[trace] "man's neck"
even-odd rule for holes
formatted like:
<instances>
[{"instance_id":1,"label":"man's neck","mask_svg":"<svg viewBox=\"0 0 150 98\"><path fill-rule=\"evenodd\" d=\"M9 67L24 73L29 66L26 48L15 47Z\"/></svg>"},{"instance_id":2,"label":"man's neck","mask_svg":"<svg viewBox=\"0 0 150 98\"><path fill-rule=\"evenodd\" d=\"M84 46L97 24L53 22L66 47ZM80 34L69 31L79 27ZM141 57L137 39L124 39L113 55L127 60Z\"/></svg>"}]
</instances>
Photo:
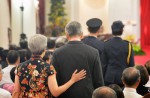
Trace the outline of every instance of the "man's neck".
<instances>
[{"instance_id":1,"label":"man's neck","mask_svg":"<svg viewBox=\"0 0 150 98\"><path fill-rule=\"evenodd\" d=\"M77 37L73 37L68 40L70 41L81 41L81 39Z\"/></svg>"},{"instance_id":2,"label":"man's neck","mask_svg":"<svg viewBox=\"0 0 150 98\"><path fill-rule=\"evenodd\" d=\"M92 36L97 38L97 33L90 33L89 36Z\"/></svg>"}]
</instances>

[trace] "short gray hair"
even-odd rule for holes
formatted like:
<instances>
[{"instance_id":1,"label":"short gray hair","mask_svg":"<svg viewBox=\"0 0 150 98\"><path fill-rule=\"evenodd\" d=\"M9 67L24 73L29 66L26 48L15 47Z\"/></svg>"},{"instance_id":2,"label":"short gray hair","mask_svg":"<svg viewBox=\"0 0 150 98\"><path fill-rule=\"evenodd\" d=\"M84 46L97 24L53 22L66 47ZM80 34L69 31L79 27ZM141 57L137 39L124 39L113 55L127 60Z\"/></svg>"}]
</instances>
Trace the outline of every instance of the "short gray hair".
<instances>
[{"instance_id":1,"label":"short gray hair","mask_svg":"<svg viewBox=\"0 0 150 98\"><path fill-rule=\"evenodd\" d=\"M71 21L73 22L68 23L65 28L66 33L70 34L68 35L70 36L81 35L82 33L82 28L80 23L76 21Z\"/></svg>"},{"instance_id":2,"label":"short gray hair","mask_svg":"<svg viewBox=\"0 0 150 98\"><path fill-rule=\"evenodd\" d=\"M102 87L100 87L94 90L92 97L93 98L117 98L116 92L112 89L108 87L104 86Z\"/></svg>"},{"instance_id":3,"label":"short gray hair","mask_svg":"<svg viewBox=\"0 0 150 98\"><path fill-rule=\"evenodd\" d=\"M34 53L39 53L44 50L46 49L47 45L47 37L43 36L45 35L38 34L36 34L29 39L29 43L28 46L31 52Z\"/></svg>"}]
</instances>

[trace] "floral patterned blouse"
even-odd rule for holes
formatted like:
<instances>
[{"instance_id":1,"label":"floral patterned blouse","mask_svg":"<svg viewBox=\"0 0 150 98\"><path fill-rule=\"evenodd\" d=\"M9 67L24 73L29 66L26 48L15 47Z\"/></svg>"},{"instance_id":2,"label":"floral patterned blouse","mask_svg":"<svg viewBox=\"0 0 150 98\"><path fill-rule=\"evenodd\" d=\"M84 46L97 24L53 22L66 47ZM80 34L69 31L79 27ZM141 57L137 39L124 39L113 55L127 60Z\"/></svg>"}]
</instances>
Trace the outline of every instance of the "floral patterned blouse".
<instances>
[{"instance_id":1,"label":"floral patterned blouse","mask_svg":"<svg viewBox=\"0 0 150 98\"><path fill-rule=\"evenodd\" d=\"M33 56L31 59L19 65L17 69L17 75L19 76L19 80L21 88L21 92L20 97L23 98L35 98L33 97L40 98L51 98L51 95L49 91L48 84L48 76L51 75L55 74L55 70L54 67L44 62L40 57L41 56Z\"/></svg>"}]
</instances>

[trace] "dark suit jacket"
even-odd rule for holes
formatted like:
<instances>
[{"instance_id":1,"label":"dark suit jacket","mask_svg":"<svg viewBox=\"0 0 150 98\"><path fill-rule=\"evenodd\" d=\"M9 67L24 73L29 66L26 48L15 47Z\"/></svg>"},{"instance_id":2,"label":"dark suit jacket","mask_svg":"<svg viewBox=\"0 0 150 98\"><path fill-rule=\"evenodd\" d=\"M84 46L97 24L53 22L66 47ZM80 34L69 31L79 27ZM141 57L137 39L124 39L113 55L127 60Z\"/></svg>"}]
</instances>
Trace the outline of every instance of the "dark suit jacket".
<instances>
[{"instance_id":1,"label":"dark suit jacket","mask_svg":"<svg viewBox=\"0 0 150 98\"><path fill-rule=\"evenodd\" d=\"M94 89L100 86L102 86L104 85L102 71L100 62L99 55L97 50L79 41L70 41L70 42L56 50L53 55L52 63L54 66L57 72L57 79L59 87L61 85L62 85L68 81L71 77L73 72L77 69L79 71L83 69L85 69L87 72L86 78L76 83L72 86L64 93L60 96L57 98L90 98L92 97L92 93Z\"/></svg>"},{"instance_id":2,"label":"dark suit jacket","mask_svg":"<svg viewBox=\"0 0 150 98\"><path fill-rule=\"evenodd\" d=\"M104 60L103 63L104 65L102 66L104 70L104 78L105 82L109 82L111 84L113 83L118 84L122 84L121 78L123 70L128 67L130 67L134 66L134 60L133 49L131 52L130 60L129 64L127 64L128 48L128 46L129 42L127 41L122 40L120 37L113 37L113 38L105 42L104 45L103 60Z\"/></svg>"},{"instance_id":3,"label":"dark suit jacket","mask_svg":"<svg viewBox=\"0 0 150 98\"><path fill-rule=\"evenodd\" d=\"M86 37L82 40L83 42L84 43L90 46L91 46L99 51L99 55L101 56L104 49L104 42L103 42L99 40L95 37L91 36L87 36L89 37Z\"/></svg>"}]
</instances>

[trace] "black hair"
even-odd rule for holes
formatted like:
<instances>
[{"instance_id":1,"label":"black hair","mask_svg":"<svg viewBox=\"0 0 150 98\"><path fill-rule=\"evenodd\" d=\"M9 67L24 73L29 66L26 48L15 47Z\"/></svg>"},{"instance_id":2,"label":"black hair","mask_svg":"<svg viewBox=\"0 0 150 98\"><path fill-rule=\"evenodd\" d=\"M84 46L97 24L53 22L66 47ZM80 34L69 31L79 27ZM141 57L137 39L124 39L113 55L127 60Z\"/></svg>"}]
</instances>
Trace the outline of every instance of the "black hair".
<instances>
[{"instance_id":1,"label":"black hair","mask_svg":"<svg viewBox=\"0 0 150 98\"><path fill-rule=\"evenodd\" d=\"M108 86L113 89L116 93L117 94L117 98L124 98L124 94L120 86L116 84L112 84Z\"/></svg>"},{"instance_id":2,"label":"black hair","mask_svg":"<svg viewBox=\"0 0 150 98\"><path fill-rule=\"evenodd\" d=\"M14 44L10 44L9 46L9 50L19 50L19 47L18 46Z\"/></svg>"},{"instance_id":3,"label":"black hair","mask_svg":"<svg viewBox=\"0 0 150 98\"><path fill-rule=\"evenodd\" d=\"M13 67L10 72L10 77L13 82L15 81L15 73L16 67Z\"/></svg>"},{"instance_id":4,"label":"black hair","mask_svg":"<svg viewBox=\"0 0 150 98\"><path fill-rule=\"evenodd\" d=\"M15 64L17 61L19 57L19 53L18 52L14 50L10 50L8 53L7 58L9 64Z\"/></svg>"},{"instance_id":5,"label":"black hair","mask_svg":"<svg viewBox=\"0 0 150 98\"><path fill-rule=\"evenodd\" d=\"M88 27L88 31L91 33L95 33L100 29L100 25L99 27Z\"/></svg>"},{"instance_id":6,"label":"black hair","mask_svg":"<svg viewBox=\"0 0 150 98\"><path fill-rule=\"evenodd\" d=\"M20 48L23 49L28 49L28 42L26 40L22 40L18 43L20 44Z\"/></svg>"},{"instance_id":7,"label":"black hair","mask_svg":"<svg viewBox=\"0 0 150 98\"><path fill-rule=\"evenodd\" d=\"M46 61L50 59L51 61L52 56L50 51L46 51L44 56L43 59L45 61Z\"/></svg>"},{"instance_id":8,"label":"black hair","mask_svg":"<svg viewBox=\"0 0 150 98\"><path fill-rule=\"evenodd\" d=\"M47 43L47 47L48 49L52 49L55 48L56 42L55 44L55 40L53 39L48 38Z\"/></svg>"},{"instance_id":9,"label":"black hair","mask_svg":"<svg viewBox=\"0 0 150 98\"><path fill-rule=\"evenodd\" d=\"M150 60L148 60L145 65L146 68L150 76Z\"/></svg>"},{"instance_id":10,"label":"black hair","mask_svg":"<svg viewBox=\"0 0 150 98\"><path fill-rule=\"evenodd\" d=\"M26 61L25 57L26 59L27 50L26 49L22 49L18 51L20 56L20 63L25 62Z\"/></svg>"},{"instance_id":11,"label":"black hair","mask_svg":"<svg viewBox=\"0 0 150 98\"><path fill-rule=\"evenodd\" d=\"M2 53L2 61L6 61L7 53L8 55L9 50L3 50Z\"/></svg>"},{"instance_id":12,"label":"black hair","mask_svg":"<svg viewBox=\"0 0 150 98\"><path fill-rule=\"evenodd\" d=\"M134 67L138 70L139 70L141 79L140 84L143 85L144 85L148 82L149 78L148 72L146 68L145 67L141 65L138 65Z\"/></svg>"},{"instance_id":13,"label":"black hair","mask_svg":"<svg viewBox=\"0 0 150 98\"><path fill-rule=\"evenodd\" d=\"M118 36L122 35L123 31L123 29L118 30L120 31L116 31L112 30L112 34L116 36L118 35Z\"/></svg>"}]
</instances>

